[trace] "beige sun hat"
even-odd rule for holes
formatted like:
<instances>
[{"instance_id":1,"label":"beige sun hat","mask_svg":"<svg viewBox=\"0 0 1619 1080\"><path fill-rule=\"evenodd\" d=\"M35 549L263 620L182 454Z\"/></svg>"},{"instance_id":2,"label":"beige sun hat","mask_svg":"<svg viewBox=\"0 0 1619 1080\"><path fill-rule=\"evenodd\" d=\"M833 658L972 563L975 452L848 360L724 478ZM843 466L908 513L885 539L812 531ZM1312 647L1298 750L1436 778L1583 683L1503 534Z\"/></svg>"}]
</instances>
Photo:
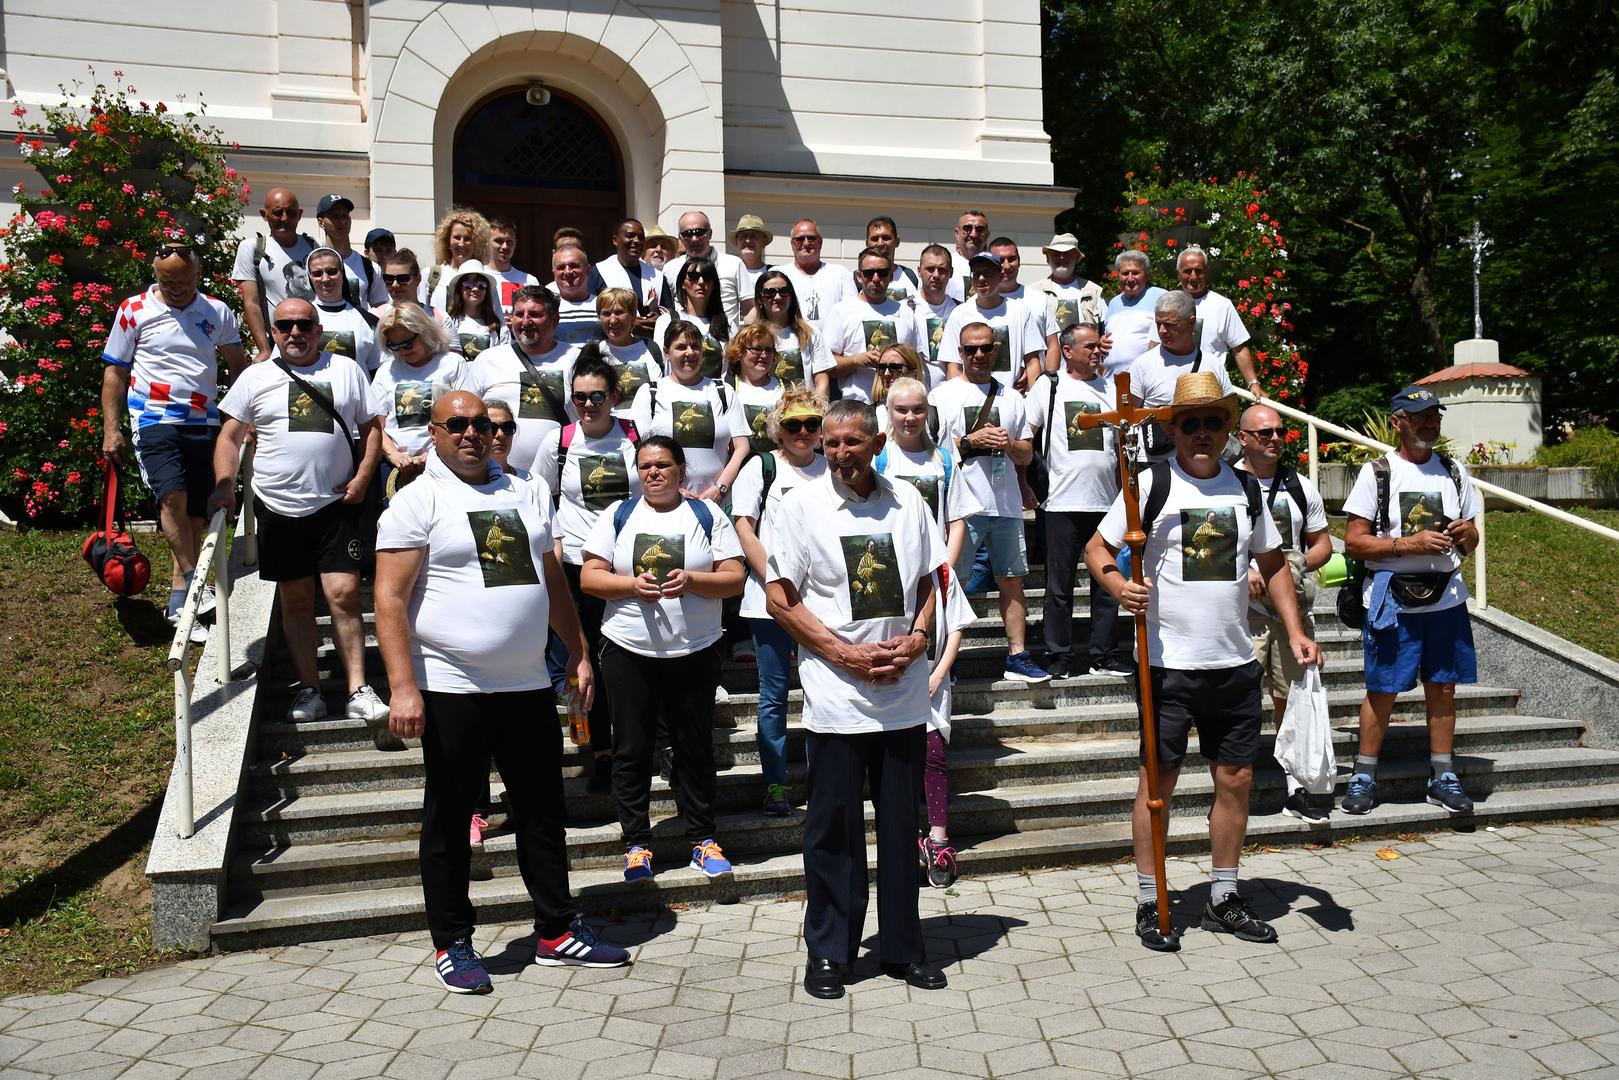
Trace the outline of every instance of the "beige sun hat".
<instances>
[{"instance_id":1,"label":"beige sun hat","mask_svg":"<svg viewBox=\"0 0 1619 1080\"><path fill-rule=\"evenodd\" d=\"M753 214L742 214L738 220L736 227L730 232L730 240L733 246L737 246L736 238L739 233L745 231L756 231L763 234L765 243L767 247L774 239L773 235L766 227L761 217Z\"/></svg>"},{"instance_id":2,"label":"beige sun hat","mask_svg":"<svg viewBox=\"0 0 1619 1080\"><path fill-rule=\"evenodd\" d=\"M1172 415L1178 417L1182 411L1207 408L1220 408L1225 410L1232 425L1236 424L1240 412L1237 395L1233 392L1223 393L1217 376L1212 371L1198 371L1181 375L1177 380L1173 399L1171 403Z\"/></svg>"},{"instance_id":3,"label":"beige sun hat","mask_svg":"<svg viewBox=\"0 0 1619 1080\"><path fill-rule=\"evenodd\" d=\"M677 238L664 230L658 224L653 224L645 228L645 245L650 247L656 244L665 248L670 256L679 255L681 248Z\"/></svg>"},{"instance_id":4,"label":"beige sun hat","mask_svg":"<svg viewBox=\"0 0 1619 1080\"><path fill-rule=\"evenodd\" d=\"M1081 252L1075 235L1071 233L1054 234L1049 243L1042 248L1042 254L1077 252L1083 257L1083 252Z\"/></svg>"}]
</instances>

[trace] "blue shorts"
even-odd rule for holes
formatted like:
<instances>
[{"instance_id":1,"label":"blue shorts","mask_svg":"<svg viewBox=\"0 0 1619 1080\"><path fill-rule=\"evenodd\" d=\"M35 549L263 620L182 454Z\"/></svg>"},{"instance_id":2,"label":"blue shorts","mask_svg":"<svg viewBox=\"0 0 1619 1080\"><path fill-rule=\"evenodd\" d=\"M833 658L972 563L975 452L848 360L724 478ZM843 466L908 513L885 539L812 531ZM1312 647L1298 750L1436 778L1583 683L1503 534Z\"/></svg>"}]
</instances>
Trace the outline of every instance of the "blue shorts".
<instances>
[{"instance_id":1,"label":"blue shorts","mask_svg":"<svg viewBox=\"0 0 1619 1080\"><path fill-rule=\"evenodd\" d=\"M1476 656L1467 606L1463 603L1436 611L1401 611L1394 627L1375 631L1368 623L1363 629L1364 666L1366 690L1375 693L1398 693L1415 688L1419 681L1443 684L1471 684L1477 682Z\"/></svg>"},{"instance_id":2,"label":"blue shorts","mask_svg":"<svg viewBox=\"0 0 1619 1080\"><path fill-rule=\"evenodd\" d=\"M188 515L193 518L205 518L208 499L214 487L213 454L218 427L161 423L135 429L132 440L142 478L158 500L172 492L185 492Z\"/></svg>"},{"instance_id":3,"label":"blue shorts","mask_svg":"<svg viewBox=\"0 0 1619 1080\"><path fill-rule=\"evenodd\" d=\"M966 536L956 573L969 576L975 555L981 545L987 544L992 572L995 577L1024 578L1028 573L1024 522L1021 517L1014 518L980 514L966 518Z\"/></svg>"}]
</instances>

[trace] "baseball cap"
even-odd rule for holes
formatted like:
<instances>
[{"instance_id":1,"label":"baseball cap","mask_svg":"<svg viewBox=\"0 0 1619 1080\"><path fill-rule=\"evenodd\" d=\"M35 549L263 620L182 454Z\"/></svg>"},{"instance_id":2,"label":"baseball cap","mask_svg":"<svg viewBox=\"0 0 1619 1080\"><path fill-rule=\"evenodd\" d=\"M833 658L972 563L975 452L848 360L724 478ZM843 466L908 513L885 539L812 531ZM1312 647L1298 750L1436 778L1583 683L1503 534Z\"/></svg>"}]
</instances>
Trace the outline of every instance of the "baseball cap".
<instances>
[{"instance_id":1,"label":"baseball cap","mask_svg":"<svg viewBox=\"0 0 1619 1080\"><path fill-rule=\"evenodd\" d=\"M998 269L1002 266L1002 261L1000 257L992 252L988 251L984 251L972 256L969 260L969 267L974 263L982 261L986 261L990 263Z\"/></svg>"},{"instance_id":2,"label":"baseball cap","mask_svg":"<svg viewBox=\"0 0 1619 1080\"><path fill-rule=\"evenodd\" d=\"M330 211L340 206L350 212L355 208L351 200L344 196L337 194L327 194L320 199L317 208L317 217L324 216Z\"/></svg>"},{"instance_id":3,"label":"baseball cap","mask_svg":"<svg viewBox=\"0 0 1619 1080\"><path fill-rule=\"evenodd\" d=\"M394 234L390 231L384 228L374 228L366 234L364 242L364 247L370 247L376 244L380 240L385 239L391 241L395 240Z\"/></svg>"},{"instance_id":4,"label":"baseball cap","mask_svg":"<svg viewBox=\"0 0 1619 1080\"><path fill-rule=\"evenodd\" d=\"M1413 384L1402 390L1391 399L1390 406L1391 412L1418 413L1434 408L1444 411L1445 407L1437 396L1422 386Z\"/></svg>"}]
</instances>

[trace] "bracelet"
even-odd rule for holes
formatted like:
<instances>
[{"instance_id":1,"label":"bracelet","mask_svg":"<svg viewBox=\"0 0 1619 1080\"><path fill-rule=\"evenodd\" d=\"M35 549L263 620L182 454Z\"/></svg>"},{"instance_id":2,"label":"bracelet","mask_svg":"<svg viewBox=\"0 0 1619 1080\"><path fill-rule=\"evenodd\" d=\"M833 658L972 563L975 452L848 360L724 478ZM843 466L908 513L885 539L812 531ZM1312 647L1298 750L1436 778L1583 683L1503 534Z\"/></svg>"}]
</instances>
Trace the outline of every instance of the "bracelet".
<instances>
[{"instance_id":1,"label":"bracelet","mask_svg":"<svg viewBox=\"0 0 1619 1080\"><path fill-rule=\"evenodd\" d=\"M920 627L913 627L906 636L910 636L919 634L925 637L928 635L928 630Z\"/></svg>"},{"instance_id":2,"label":"bracelet","mask_svg":"<svg viewBox=\"0 0 1619 1080\"><path fill-rule=\"evenodd\" d=\"M1398 557L1398 536L1392 539L1391 557Z\"/></svg>"}]
</instances>

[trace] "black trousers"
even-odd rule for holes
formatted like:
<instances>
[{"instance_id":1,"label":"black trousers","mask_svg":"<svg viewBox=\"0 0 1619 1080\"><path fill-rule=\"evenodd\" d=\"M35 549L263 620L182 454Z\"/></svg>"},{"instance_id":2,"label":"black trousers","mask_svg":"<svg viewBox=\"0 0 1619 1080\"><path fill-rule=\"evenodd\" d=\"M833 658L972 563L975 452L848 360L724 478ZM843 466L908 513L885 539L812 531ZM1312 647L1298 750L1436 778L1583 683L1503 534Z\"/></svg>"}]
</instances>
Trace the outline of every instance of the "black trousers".
<instances>
[{"instance_id":1,"label":"black trousers","mask_svg":"<svg viewBox=\"0 0 1619 1080\"><path fill-rule=\"evenodd\" d=\"M427 722L422 738L425 778L419 858L428 925L435 948L447 948L455 939L471 936L476 917L467 892L470 858L468 822L476 801L485 794L492 758L505 781L520 873L536 908L535 927L542 937L556 937L565 931L577 913L569 890L559 726L553 692L547 688L521 692L468 694L422 691Z\"/></svg>"},{"instance_id":2,"label":"black trousers","mask_svg":"<svg viewBox=\"0 0 1619 1080\"><path fill-rule=\"evenodd\" d=\"M593 665L598 663L601 641L601 627L605 612L606 601L583 592L580 583L582 566L564 562L562 566L570 588L588 648L588 653ZM590 734L590 748L593 754L610 754L613 748L610 692L606 680L597 678L593 703L589 712Z\"/></svg>"},{"instance_id":3,"label":"black trousers","mask_svg":"<svg viewBox=\"0 0 1619 1080\"><path fill-rule=\"evenodd\" d=\"M1044 606L1044 635L1048 653L1053 657L1067 657L1082 664L1123 669L1130 667L1130 655L1117 637L1119 604L1094 578L1090 588L1090 638L1086 657L1071 657L1072 643L1073 600L1078 568L1082 566L1084 550L1104 516L1102 512L1073 512L1049 511L1045 513L1047 579Z\"/></svg>"},{"instance_id":4,"label":"black trousers","mask_svg":"<svg viewBox=\"0 0 1619 1080\"><path fill-rule=\"evenodd\" d=\"M807 899L804 934L807 951L814 958L852 964L860 946L869 898L863 790L868 780L876 818L878 866L879 957L885 963L919 963L924 957L917 898L918 809L925 750L926 724L900 730L855 734L805 733L808 762L808 800L803 831L803 856Z\"/></svg>"},{"instance_id":5,"label":"black trousers","mask_svg":"<svg viewBox=\"0 0 1619 1080\"><path fill-rule=\"evenodd\" d=\"M672 783L676 806L685 823L687 840L693 844L714 837L713 807L716 788L716 771L713 741L715 691L721 670L718 647L709 647L681 657L645 657L604 638L601 647L601 680L612 686L613 787L625 847L649 846L652 833L649 814L650 792L659 716L663 715L674 756Z\"/></svg>"}]
</instances>

